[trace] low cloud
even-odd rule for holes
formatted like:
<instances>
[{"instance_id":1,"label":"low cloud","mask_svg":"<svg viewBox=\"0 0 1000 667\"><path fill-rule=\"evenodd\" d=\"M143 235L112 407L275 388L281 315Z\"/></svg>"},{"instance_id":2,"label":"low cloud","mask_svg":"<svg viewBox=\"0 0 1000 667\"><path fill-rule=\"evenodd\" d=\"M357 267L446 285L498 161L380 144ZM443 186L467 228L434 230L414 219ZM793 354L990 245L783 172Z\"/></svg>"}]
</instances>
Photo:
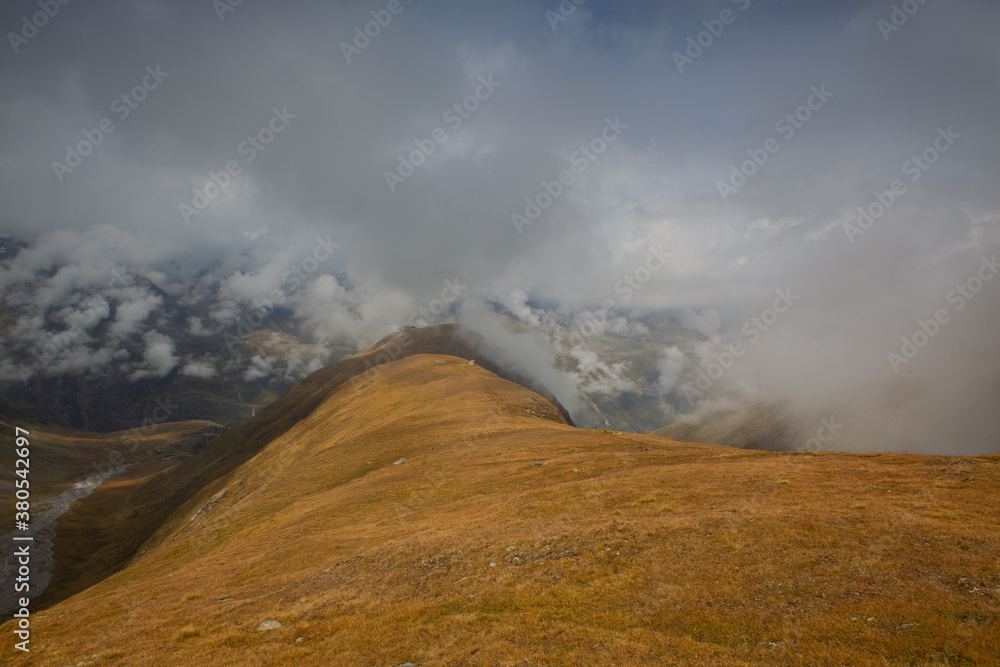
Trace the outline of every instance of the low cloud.
<instances>
[{"instance_id":1,"label":"low cloud","mask_svg":"<svg viewBox=\"0 0 1000 667\"><path fill-rule=\"evenodd\" d=\"M658 382L658 388L660 392L666 395L672 393L680 380L680 374L683 369L686 358L683 352L676 347L669 347L664 350L663 355L658 364L659 375Z\"/></svg>"},{"instance_id":2,"label":"low cloud","mask_svg":"<svg viewBox=\"0 0 1000 667\"><path fill-rule=\"evenodd\" d=\"M488 309L463 313L540 369L568 408L578 387L676 399L710 359L694 353L693 341L709 340L717 354L739 341L747 351L703 396L766 396L804 416L843 411L847 424L837 440L871 449L958 452L995 450L996 323L1000 318L995 280L958 312L945 296L1000 249L1000 135L996 110L1000 5L989 0L930 3L887 39L878 28L887 8L879 3L751 3L735 30L678 73L675 53L704 28L704 2L584 5L555 30L535 2L412 4L384 35L347 63L338 44L371 8L361 1L248 3L221 23L204 0L146 0L138 3L80 3L76 20L53 20L16 55L0 61L2 239L0 263L0 380L58 376L155 377L198 359L230 378L294 378L405 325L457 276L475 294L531 330L530 336L509 336ZM953 319L896 372L886 358L943 306ZM741 331L788 286L803 298L788 315L762 328L752 344ZM109 106L136 85L148 65L170 73L125 119ZM287 333L286 349L271 366L252 363L248 334L271 328ZM232 159L242 168L188 225L179 213ZM238 148L285 107L296 118L249 162ZM456 128L442 117L490 75L502 85ZM116 125L70 174L52 172L108 116ZM391 193L383 175L413 150L424 156L420 167ZM821 110L798 112L814 88L833 93ZM19 26L24 6L0 5L0 25ZM613 142L597 138L609 117L629 126ZM723 202L717 184L734 179L734 166L747 180ZM436 127L448 127L448 142L421 151ZM518 234L510 218L538 208L538 216ZM662 243L671 256L654 270L649 252ZM789 112L810 117L789 134ZM282 49L260 48L278 38Z\"/></svg>"},{"instance_id":3,"label":"low cloud","mask_svg":"<svg viewBox=\"0 0 1000 667\"><path fill-rule=\"evenodd\" d=\"M150 331L143 335L145 346L143 353L143 360L139 368L130 373L129 379L133 381L145 378L163 378L177 366L180 360L175 354L176 346L175 342L168 337L155 331Z\"/></svg>"},{"instance_id":4,"label":"low cloud","mask_svg":"<svg viewBox=\"0 0 1000 667\"><path fill-rule=\"evenodd\" d=\"M617 395L623 393L637 391L637 386L634 381L627 377L629 362L607 363L601 360L595 352L577 346L570 351L570 356L575 360L578 370L569 374L575 380L578 390L593 394Z\"/></svg>"},{"instance_id":5,"label":"low cloud","mask_svg":"<svg viewBox=\"0 0 1000 667\"><path fill-rule=\"evenodd\" d=\"M218 372L214 364L206 362L194 361L184 365L180 372L184 376L202 379L211 379L217 376Z\"/></svg>"}]
</instances>

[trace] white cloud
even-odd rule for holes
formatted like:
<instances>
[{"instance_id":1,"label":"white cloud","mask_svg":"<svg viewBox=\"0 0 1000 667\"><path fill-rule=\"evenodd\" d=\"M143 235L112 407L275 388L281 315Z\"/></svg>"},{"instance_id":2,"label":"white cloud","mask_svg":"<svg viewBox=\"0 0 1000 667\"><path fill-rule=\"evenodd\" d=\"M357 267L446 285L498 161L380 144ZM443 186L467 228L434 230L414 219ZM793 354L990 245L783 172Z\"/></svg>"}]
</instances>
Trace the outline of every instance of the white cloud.
<instances>
[{"instance_id":1,"label":"white cloud","mask_svg":"<svg viewBox=\"0 0 1000 667\"><path fill-rule=\"evenodd\" d=\"M143 361L139 368L135 370L129 375L129 380L134 381L145 378L163 378L178 365L179 359L175 354L175 342L168 337L155 331L149 331L142 336L145 343L145 349L143 353Z\"/></svg>"},{"instance_id":2,"label":"white cloud","mask_svg":"<svg viewBox=\"0 0 1000 667\"><path fill-rule=\"evenodd\" d=\"M660 375L658 380L659 390L665 395L671 393L677 386L686 358L685 354L677 347L664 348L663 355L658 364Z\"/></svg>"},{"instance_id":3,"label":"white cloud","mask_svg":"<svg viewBox=\"0 0 1000 667\"><path fill-rule=\"evenodd\" d=\"M501 304L505 307L516 317L520 320L532 326L538 327L541 324L539 316L533 312L530 306L526 303L528 296L524 290L520 288L514 288L506 297L501 300Z\"/></svg>"},{"instance_id":4,"label":"white cloud","mask_svg":"<svg viewBox=\"0 0 1000 667\"><path fill-rule=\"evenodd\" d=\"M214 364L208 362L198 361L192 361L183 366L180 372L183 376L193 377L201 379L210 379L215 377L219 374Z\"/></svg>"},{"instance_id":5,"label":"white cloud","mask_svg":"<svg viewBox=\"0 0 1000 667\"><path fill-rule=\"evenodd\" d=\"M637 390L636 384L626 375L630 366L629 362L607 363L600 359L596 353L582 347L576 347L570 353L577 364L579 372L570 374L576 379L579 390L592 394L615 395L626 392L632 392Z\"/></svg>"},{"instance_id":6,"label":"white cloud","mask_svg":"<svg viewBox=\"0 0 1000 667\"><path fill-rule=\"evenodd\" d=\"M163 299L159 295L145 293L135 295L134 300L124 301L118 304L115 309L115 321L109 329L109 336L114 339L122 339L140 331L142 325L150 315L163 305Z\"/></svg>"},{"instance_id":7,"label":"white cloud","mask_svg":"<svg viewBox=\"0 0 1000 667\"><path fill-rule=\"evenodd\" d=\"M254 355L250 360L250 366L246 371L243 378L245 381L250 382L268 377L274 372L274 359L268 357L264 357L260 355Z\"/></svg>"}]
</instances>

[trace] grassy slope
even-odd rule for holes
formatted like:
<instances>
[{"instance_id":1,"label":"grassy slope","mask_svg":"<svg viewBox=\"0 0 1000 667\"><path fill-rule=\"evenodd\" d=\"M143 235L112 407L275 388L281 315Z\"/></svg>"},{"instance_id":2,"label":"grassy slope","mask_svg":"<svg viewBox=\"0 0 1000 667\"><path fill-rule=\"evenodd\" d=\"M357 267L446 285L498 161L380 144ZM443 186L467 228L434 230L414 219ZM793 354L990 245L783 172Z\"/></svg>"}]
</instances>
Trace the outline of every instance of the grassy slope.
<instances>
[{"instance_id":1,"label":"grassy slope","mask_svg":"<svg viewBox=\"0 0 1000 667\"><path fill-rule=\"evenodd\" d=\"M181 422L158 425L155 432L128 436L142 443L136 449L121 440L124 432L106 433L92 433L59 427L46 422L30 411L0 398L0 533L12 530L14 517L14 483L17 478L14 474L15 450L15 427L29 430L30 456L29 478L32 501L36 502L71 487L74 482L98 471L113 466L111 456L117 452L125 462L134 463L147 457L146 449L162 447L169 443L183 443L211 425L209 422Z\"/></svg>"},{"instance_id":2,"label":"grassy slope","mask_svg":"<svg viewBox=\"0 0 1000 667\"><path fill-rule=\"evenodd\" d=\"M129 433L128 437L139 444L135 448L122 440L123 432L92 433L63 428L45 422L33 413L13 403L3 400L0 404L0 535L14 528L14 489L15 426L29 431L30 453L29 479L32 505L68 489L76 482L96 472L114 467L116 460L134 464L123 475L103 484L91 495L74 503L68 512L59 519L53 550L57 567L47 591L32 603L35 610L84 589L116 570L123 563L101 563L93 555L112 538L112 528L127 512L126 499L133 488L156 473L168 470L178 464L148 454L147 450L160 449L164 455L188 452L194 444L203 440L221 427L210 422L198 421L175 422L159 424L148 433Z\"/></svg>"},{"instance_id":3,"label":"grassy slope","mask_svg":"<svg viewBox=\"0 0 1000 667\"><path fill-rule=\"evenodd\" d=\"M339 386L352 392L379 376L383 367L377 365L399 357L430 351L446 351L469 358L478 357L479 345L476 340L467 338L467 330L457 325L441 325L388 337L368 350L328 366L312 374L280 398L263 409L254 417L239 424L209 443L194 456L155 475L143 474L145 470L138 470L128 478L130 482L122 491L115 499L115 513L98 524L93 543L78 553L82 559L70 567L80 582L94 583L117 571L144 548L144 544L176 510L202 491L214 492L230 472L256 455L262 448L306 418ZM50 594L38 602L46 605L60 598L56 594L74 592L80 588L56 582ZM363 381L351 381L371 367Z\"/></svg>"},{"instance_id":4,"label":"grassy slope","mask_svg":"<svg viewBox=\"0 0 1000 667\"><path fill-rule=\"evenodd\" d=\"M152 433L138 435L139 444L134 453L129 446L121 450L134 465L121 475L105 482L91 495L74 503L68 512L60 518L54 543L54 555L58 566L46 591L33 602L36 609L66 598L96 583L123 566L126 559L115 561L112 555L118 551L106 549L116 537L116 528L131 510L129 500L134 490L157 475L178 466L178 462L163 460L163 456L190 452L195 445L215 436L222 427L211 422L201 421L160 423ZM161 449L160 456L146 456L146 450Z\"/></svg>"},{"instance_id":5,"label":"grassy slope","mask_svg":"<svg viewBox=\"0 0 1000 667\"><path fill-rule=\"evenodd\" d=\"M394 665L410 660L420 665L810 664L815 665L994 664L998 662L999 457L956 459L907 455L777 454L669 441L655 436L573 429L541 397L454 358L427 355L408 358L379 369L359 391L345 384L223 478L185 503L130 567L33 618L33 664L214 665ZM0 628L0 655L12 655L10 625ZM265 618L284 623L278 631L254 632Z\"/></svg>"}]
</instances>

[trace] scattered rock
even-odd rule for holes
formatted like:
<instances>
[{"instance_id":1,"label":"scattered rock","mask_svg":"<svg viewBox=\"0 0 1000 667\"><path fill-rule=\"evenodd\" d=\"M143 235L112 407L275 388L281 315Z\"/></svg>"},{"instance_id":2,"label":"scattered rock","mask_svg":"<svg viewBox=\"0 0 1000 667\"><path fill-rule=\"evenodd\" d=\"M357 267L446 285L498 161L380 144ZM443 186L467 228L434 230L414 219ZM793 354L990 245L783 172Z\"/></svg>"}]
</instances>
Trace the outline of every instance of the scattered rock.
<instances>
[{"instance_id":1,"label":"scattered rock","mask_svg":"<svg viewBox=\"0 0 1000 667\"><path fill-rule=\"evenodd\" d=\"M278 629L282 627L281 623L275 620L265 620L257 627L257 631L264 631Z\"/></svg>"},{"instance_id":2,"label":"scattered rock","mask_svg":"<svg viewBox=\"0 0 1000 667\"><path fill-rule=\"evenodd\" d=\"M415 667L417 666L413 663L409 662L399 665L398 667Z\"/></svg>"},{"instance_id":3,"label":"scattered rock","mask_svg":"<svg viewBox=\"0 0 1000 667\"><path fill-rule=\"evenodd\" d=\"M401 465L407 461L407 459L405 458L400 458L399 460L395 461L393 465L397 465L395 466Z\"/></svg>"},{"instance_id":4,"label":"scattered rock","mask_svg":"<svg viewBox=\"0 0 1000 667\"><path fill-rule=\"evenodd\" d=\"M532 463L533 468L534 467L537 467L545 465L547 465L548 461L544 461L546 462L536 462Z\"/></svg>"},{"instance_id":5,"label":"scattered rock","mask_svg":"<svg viewBox=\"0 0 1000 667\"><path fill-rule=\"evenodd\" d=\"M304 638L302 637L300 637L296 639L296 643L302 642Z\"/></svg>"}]
</instances>

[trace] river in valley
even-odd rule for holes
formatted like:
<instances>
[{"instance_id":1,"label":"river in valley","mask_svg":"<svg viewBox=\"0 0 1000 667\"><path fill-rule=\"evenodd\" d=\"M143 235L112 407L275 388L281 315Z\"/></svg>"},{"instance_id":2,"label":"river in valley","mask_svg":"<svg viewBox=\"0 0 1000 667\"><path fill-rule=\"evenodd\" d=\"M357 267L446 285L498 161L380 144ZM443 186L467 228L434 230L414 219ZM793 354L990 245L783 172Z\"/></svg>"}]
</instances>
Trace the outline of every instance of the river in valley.
<instances>
[{"instance_id":1,"label":"river in valley","mask_svg":"<svg viewBox=\"0 0 1000 667\"><path fill-rule=\"evenodd\" d=\"M55 565L53 554L53 542L55 538L57 522L70 508L74 502L90 495L104 482L123 473L132 464L126 464L104 472L91 475L75 484L70 488L52 497L31 503L31 519L28 531L15 530L4 535L0 539L3 559L0 563L0 616L5 616L16 609L18 599L22 597L35 598L43 592L51 580ZM25 545L29 545L30 562L28 578L29 588L28 592L16 592L15 587L20 565L15 552ZM15 540L14 537L33 537L32 541Z\"/></svg>"}]
</instances>

